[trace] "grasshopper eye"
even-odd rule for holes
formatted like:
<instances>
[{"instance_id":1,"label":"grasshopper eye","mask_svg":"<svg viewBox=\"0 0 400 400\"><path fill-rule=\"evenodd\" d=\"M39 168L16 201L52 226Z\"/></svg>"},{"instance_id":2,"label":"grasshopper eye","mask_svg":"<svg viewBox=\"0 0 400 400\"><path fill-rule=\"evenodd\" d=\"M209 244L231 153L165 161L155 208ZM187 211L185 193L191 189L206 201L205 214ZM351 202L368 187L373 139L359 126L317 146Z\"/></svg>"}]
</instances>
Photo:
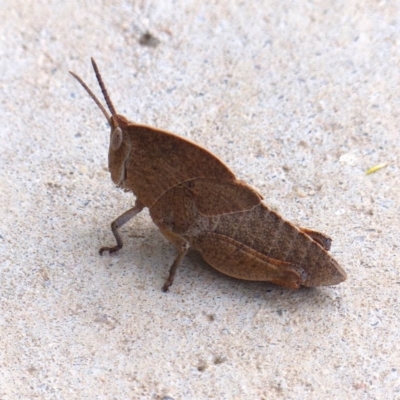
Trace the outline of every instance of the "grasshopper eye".
<instances>
[{"instance_id":1,"label":"grasshopper eye","mask_svg":"<svg viewBox=\"0 0 400 400\"><path fill-rule=\"evenodd\" d=\"M110 143L111 148L115 151L119 149L122 143L123 136L122 131L120 127L116 127L112 132L111 134Z\"/></svg>"}]
</instances>

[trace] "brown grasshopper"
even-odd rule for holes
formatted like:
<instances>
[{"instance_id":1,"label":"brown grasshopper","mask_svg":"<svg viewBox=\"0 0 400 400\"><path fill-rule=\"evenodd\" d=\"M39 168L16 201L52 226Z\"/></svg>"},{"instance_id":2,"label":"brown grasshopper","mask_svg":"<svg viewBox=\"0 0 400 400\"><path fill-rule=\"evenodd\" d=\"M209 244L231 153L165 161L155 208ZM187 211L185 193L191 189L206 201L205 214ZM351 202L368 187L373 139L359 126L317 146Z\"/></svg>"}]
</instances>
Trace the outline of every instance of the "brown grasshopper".
<instances>
[{"instance_id":1,"label":"brown grasshopper","mask_svg":"<svg viewBox=\"0 0 400 400\"><path fill-rule=\"evenodd\" d=\"M136 198L135 206L118 217L111 225L117 244L112 247L102 247L99 251L101 255L105 252L113 253L122 248L123 244L118 229L140 212L144 207L148 207L153 221L164 235L179 251L170 269L169 276L163 287L166 292L172 284L177 270L189 248L197 249L211 266L229 276L245 280L268 281L295 290L302 286L334 285L346 280L346 273L328 253L332 240L321 233L295 226L270 209L262 202L263 198L256 190L236 178L233 172L217 157L204 148L186 139L162 130L132 122L122 115L117 114L108 94L96 64L92 58L93 68L111 116L80 77L70 72L80 83L102 111L111 128L108 161L112 182L126 191L132 191Z\"/></svg>"}]
</instances>

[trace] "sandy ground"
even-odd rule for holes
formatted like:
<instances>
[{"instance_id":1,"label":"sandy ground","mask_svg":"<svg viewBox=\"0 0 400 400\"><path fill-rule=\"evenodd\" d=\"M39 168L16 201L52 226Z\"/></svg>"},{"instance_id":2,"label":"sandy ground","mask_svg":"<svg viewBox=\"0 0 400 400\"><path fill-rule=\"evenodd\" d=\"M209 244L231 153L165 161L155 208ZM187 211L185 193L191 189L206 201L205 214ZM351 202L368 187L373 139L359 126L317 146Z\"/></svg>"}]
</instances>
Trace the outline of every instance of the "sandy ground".
<instances>
[{"instance_id":1,"label":"sandy ground","mask_svg":"<svg viewBox=\"0 0 400 400\"><path fill-rule=\"evenodd\" d=\"M387 1L222 1L210 6L202 1L125 2L31 1L2 1L0 7L0 110L2 118L0 157L0 278L0 399L391 399L400 398L400 255L400 186L399 3ZM291 291L266 283L245 282L226 277L209 267L197 253L191 253L185 260L168 295L160 292L176 250L162 237L145 211L121 230L126 245L116 256L98 256L98 247L114 243L109 223L135 203L132 195L114 188L107 169L109 130L102 113L67 71L75 71L99 94L90 63L90 56L96 58L118 112L135 121L166 129L200 143L222 158L241 178L259 189L269 205L294 223L325 232L333 238L332 253L348 273L348 280L337 286ZM386 162L388 167L366 176L367 168ZM141 45L139 39L148 31L157 39Z\"/></svg>"}]
</instances>

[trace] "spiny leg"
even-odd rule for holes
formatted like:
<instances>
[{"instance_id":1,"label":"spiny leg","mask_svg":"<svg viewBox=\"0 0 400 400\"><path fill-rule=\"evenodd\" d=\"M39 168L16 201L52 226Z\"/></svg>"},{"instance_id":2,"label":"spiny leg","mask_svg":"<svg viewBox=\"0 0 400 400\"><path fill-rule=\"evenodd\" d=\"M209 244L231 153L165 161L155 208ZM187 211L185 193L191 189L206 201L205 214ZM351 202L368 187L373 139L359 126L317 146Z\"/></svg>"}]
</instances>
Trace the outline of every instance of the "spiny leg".
<instances>
[{"instance_id":1,"label":"spiny leg","mask_svg":"<svg viewBox=\"0 0 400 400\"><path fill-rule=\"evenodd\" d=\"M179 267L189 248L189 243L184 243L186 244L183 244L178 254L170 268L169 275L169 276L162 288L162 292L166 292L170 289L169 288L173 283L176 272L178 267Z\"/></svg>"},{"instance_id":2,"label":"spiny leg","mask_svg":"<svg viewBox=\"0 0 400 400\"><path fill-rule=\"evenodd\" d=\"M188 241L182 237L174 233L168 229L159 226L160 232L178 249L178 254L170 268L169 275L162 288L162 292L168 292L169 288L173 283L176 272L178 268L181 264L190 246Z\"/></svg>"},{"instance_id":3,"label":"spiny leg","mask_svg":"<svg viewBox=\"0 0 400 400\"><path fill-rule=\"evenodd\" d=\"M117 245L112 247L101 247L99 252L101 256L106 250L111 254L117 251L123 247L123 242L121 238L120 234L118 230L121 227L125 224L140 212L141 212L144 207L144 205L137 199L134 207L130 209L121 215L115 220L111 224L111 228L117 243Z\"/></svg>"}]
</instances>

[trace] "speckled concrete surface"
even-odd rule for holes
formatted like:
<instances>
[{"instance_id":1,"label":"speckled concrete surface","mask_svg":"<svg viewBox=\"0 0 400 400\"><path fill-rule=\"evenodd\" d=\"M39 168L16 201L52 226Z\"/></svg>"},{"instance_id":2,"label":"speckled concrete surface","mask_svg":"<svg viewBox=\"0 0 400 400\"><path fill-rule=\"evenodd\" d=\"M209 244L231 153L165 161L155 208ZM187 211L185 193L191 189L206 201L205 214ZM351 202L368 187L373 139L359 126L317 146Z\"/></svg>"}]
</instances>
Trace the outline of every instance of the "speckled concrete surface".
<instances>
[{"instance_id":1,"label":"speckled concrete surface","mask_svg":"<svg viewBox=\"0 0 400 400\"><path fill-rule=\"evenodd\" d=\"M176 2L45 2L2 0L0 7L0 108L2 119L0 155L0 280L0 399L257 399L400 399L400 287L399 264L400 223L399 154L400 144L399 45L400 23L398 2L354 1L245 2L223 1L211 6L202 1ZM227 162L239 177L260 189L268 204L292 221L333 236L332 253L348 272L348 280L339 286L291 291L268 284L237 281L217 273L192 252L186 259L169 294L160 291L176 251L163 239L145 211L121 230L126 246L115 256L98 256L99 246L114 243L108 224L133 204L134 198L114 188L107 171L108 127L101 113L67 70L76 71L98 93L88 57L96 58L117 110L133 120L170 130L204 145ZM139 44L140 36L149 30L160 42L155 48ZM383 161L389 165L368 177L364 171Z\"/></svg>"}]
</instances>

